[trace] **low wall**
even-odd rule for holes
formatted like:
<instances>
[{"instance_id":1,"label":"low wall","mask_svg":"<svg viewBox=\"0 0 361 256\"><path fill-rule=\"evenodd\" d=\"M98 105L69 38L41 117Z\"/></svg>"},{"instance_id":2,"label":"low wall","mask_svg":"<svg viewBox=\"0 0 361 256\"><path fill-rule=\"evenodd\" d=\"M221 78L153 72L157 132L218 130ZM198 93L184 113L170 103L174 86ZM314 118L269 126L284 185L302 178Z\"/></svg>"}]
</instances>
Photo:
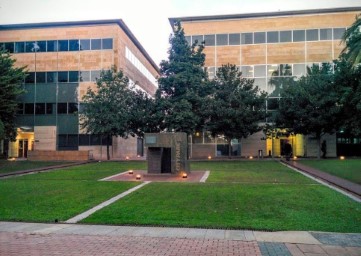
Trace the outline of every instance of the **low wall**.
<instances>
[{"instance_id":1,"label":"low wall","mask_svg":"<svg viewBox=\"0 0 361 256\"><path fill-rule=\"evenodd\" d=\"M40 150L35 150L33 151L28 151L28 160L39 161L85 161L89 160L89 151L60 151Z\"/></svg>"}]
</instances>

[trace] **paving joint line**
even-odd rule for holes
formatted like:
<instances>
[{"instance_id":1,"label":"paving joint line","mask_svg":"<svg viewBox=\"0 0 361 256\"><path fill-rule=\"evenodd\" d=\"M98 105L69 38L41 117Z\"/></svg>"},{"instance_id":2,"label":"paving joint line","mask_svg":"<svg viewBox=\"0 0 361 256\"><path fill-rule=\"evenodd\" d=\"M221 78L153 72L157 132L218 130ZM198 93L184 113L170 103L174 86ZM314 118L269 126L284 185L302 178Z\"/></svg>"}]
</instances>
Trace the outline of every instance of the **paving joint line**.
<instances>
[{"instance_id":1,"label":"paving joint line","mask_svg":"<svg viewBox=\"0 0 361 256\"><path fill-rule=\"evenodd\" d=\"M204 174L200 180L201 183L205 183L208 178L210 174L210 172L208 169Z\"/></svg>"}]
</instances>

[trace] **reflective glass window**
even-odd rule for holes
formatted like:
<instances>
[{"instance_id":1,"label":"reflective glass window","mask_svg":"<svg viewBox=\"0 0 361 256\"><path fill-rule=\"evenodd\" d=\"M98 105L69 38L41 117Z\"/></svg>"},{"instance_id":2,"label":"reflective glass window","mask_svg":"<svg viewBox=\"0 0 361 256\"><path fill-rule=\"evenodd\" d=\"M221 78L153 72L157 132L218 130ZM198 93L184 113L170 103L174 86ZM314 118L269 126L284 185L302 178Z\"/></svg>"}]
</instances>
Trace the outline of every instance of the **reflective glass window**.
<instances>
[{"instance_id":1,"label":"reflective glass window","mask_svg":"<svg viewBox=\"0 0 361 256\"><path fill-rule=\"evenodd\" d=\"M106 39L102 39L102 49L113 49L113 39L111 38L104 38Z\"/></svg>"},{"instance_id":2,"label":"reflective glass window","mask_svg":"<svg viewBox=\"0 0 361 256\"><path fill-rule=\"evenodd\" d=\"M15 42L15 53L21 53L25 52L25 43L23 42Z\"/></svg>"},{"instance_id":3,"label":"reflective glass window","mask_svg":"<svg viewBox=\"0 0 361 256\"><path fill-rule=\"evenodd\" d=\"M255 32L254 35L254 43L257 44L261 44L266 42L266 33L264 32Z\"/></svg>"},{"instance_id":4,"label":"reflective glass window","mask_svg":"<svg viewBox=\"0 0 361 256\"><path fill-rule=\"evenodd\" d=\"M57 79L57 72L47 72L47 83L56 83Z\"/></svg>"},{"instance_id":5,"label":"reflective glass window","mask_svg":"<svg viewBox=\"0 0 361 256\"><path fill-rule=\"evenodd\" d=\"M91 135L90 140L90 144L93 145L101 145L101 136L99 135Z\"/></svg>"},{"instance_id":6,"label":"reflective glass window","mask_svg":"<svg viewBox=\"0 0 361 256\"><path fill-rule=\"evenodd\" d=\"M80 71L79 80L81 82L89 82L90 80L90 71Z\"/></svg>"},{"instance_id":7,"label":"reflective glass window","mask_svg":"<svg viewBox=\"0 0 361 256\"><path fill-rule=\"evenodd\" d=\"M271 65L267 65L267 73L268 77L279 76L279 66L277 64L273 64Z\"/></svg>"},{"instance_id":8,"label":"reflective glass window","mask_svg":"<svg viewBox=\"0 0 361 256\"><path fill-rule=\"evenodd\" d=\"M334 28L333 31L333 39L338 40L336 39L341 39L343 35L344 34L346 29L344 28Z\"/></svg>"},{"instance_id":9,"label":"reflective glass window","mask_svg":"<svg viewBox=\"0 0 361 256\"><path fill-rule=\"evenodd\" d=\"M68 72L66 71L60 71L62 72L58 72L58 82L68 82Z\"/></svg>"},{"instance_id":10,"label":"reflective glass window","mask_svg":"<svg viewBox=\"0 0 361 256\"><path fill-rule=\"evenodd\" d=\"M96 70L92 71L91 72L91 80L92 82L96 82L96 78L99 78L100 76L100 71Z\"/></svg>"},{"instance_id":11,"label":"reflective glass window","mask_svg":"<svg viewBox=\"0 0 361 256\"><path fill-rule=\"evenodd\" d=\"M264 65L255 65L254 68L254 77L265 77L266 75L266 66Z\"/></svg>"},{"instance_id":12,"label":"reflective glass window","mask_svg":"<svg viewBox=\"0 0 361 256\"><path fill-rule=\"evenodd\" d=\"M240 45L240 34L238 33L236 34L229 34L229 45Z\"/></svg>"},{"instance_id":13,"label":"reflective glass window","mask_svg":"<svg viewBox=\"0 0 361 256\"><path fill-rule=\"evenodd\" d=\"M58 40L58 51L68 51L69 49L69 41L67 40Z\"/></svg>"},{"instance_id":14,"label":"reflective glass window","mask_svg":"<svg viewBox=\"0 0 361 256\"><path fill-rule=\"evenodd\" d=\"M214 46L215 44L215 35L205 35L204 37L205 45L208 46Z\"/></svg>"},{"instance_id":15,"label":"reflective glass window","mask_svg":"<svg viewBox=\"0 0 361 256\"><path fill-rule=\"evenodd\" d=\"M213 79L214 78L216 74L215 73L215 67L208 67L207 70L208 75L209 79Z\"/></svg>"},{"instance_id":16,"label":"reflective glass window","mask_svg":"<svg viewBox=\"0 0 361 256\"><path fill-rule=\"evenodd\" d=\"M29 41L31 42L25 42L25 52L35 52L35 51L37 52L39 48L37 44L35 46L35 42L33 41Z\"/></svg>"},{"instance_id":17,"label":"reflective glass window","mask_svg":"<svg viewBox=\"0 0 361 256\"><path fill-rule=\"evenodd\" d=\"M305 30L294 30L293 33L293 42L298 42L305 41Z\"/></svg>"},{"instance_id":18,"label":"reflective glass window","mask_svg":"<svg viewBox=\"0 0 361 256\"><path fill-rule=\"evenodd\" d=\"M68 114L70 114L74 113L78 111L78 104L76 103L68 103Z\"/></svg>"},{"instance_id":19,"label":"reflective glass window","mask_svg":"<svg viewBox=\"0 0 361 256\"><path fill-rule=\"evenodd\" d=\"M57 103L57 113L60 114L67 114L67 103Z\"/></svg>"},{"instance_id":20,"label":"reflective glass window","mask_svg":"<svg viewBox=\"0 0 361 256\"><path fill-rule=\"evenodd\" d=\"M332 40L332 29L330 28L326 29L320 29L320 40Z\"/></svg>"},{"instance_id":21,"label":"reflective glass window","mask_svg":"<svg viewBox=\"0 0 361 256\"><path fill-rule=\"evenodd\" d=\"M47 52L56 52L58 48L57 45L57 41L55 40L49 40L51 41L47 41Z\"/></svg>"},{"instance_id":22,"label":"reflective glass window","mask_svg":"<svg viewBox=\"0 0 361 256\"><path fill-rule=\"evenodd\" d=\"M46 114L53 114L53 107L54 103L46 103Z\"/></svg>"},{"instance_id":23,"label":"reflective glass window","mask_svg":"<svg viewBox=\"0 0 361 256\"><path fill-rule=\"evenodd\" d=\"M101 48L101 39L91 39L91 50L100 50Z\"/></svg>"},{"instance_id":24,"label":"reflective glass window","mask_svg":"<svg viewBox=\"0 0 361 256\"><path fill-rule=\"evenodd\" d=\"M24 104L22 103L18 103L17 110L17 114L20 114L18 115L23 114L24 114Z\"/></svg>"},{"instance_id":25,"label":"reflective glass window","mask_svg":"<svg viewBox=\"0 0 361 256\"><path fill-rule=\"evenodd\" d=\"M242 33L241 36L241 43L244 44L253 44L253 33Z\"/></svg>"},{"instance_id":26,"label":"reflective glass window","mask_svg":"<svg viewBox=\"0 0 361 256\"><path fill-rule=\"evenodd\" d=\"M86 146L90 145L90 135L84 134L79 134L79 146Z\"/></svg>"},{"instance_id":27,"label":"reflective glass window","mask_svg":"<svg viewBox=\"0 0 361 256\"><path fill-rule=\"evenodd\" d=\"M223 45L228 45L228 34L217 34L216 37L216 42L218 46Z\"/></svg>"},{"instance_id":28,"label":"reflective glass window","mask_svg":"<svg viewBox=\"0 0 361 256\"><path fill-rule=\"evenodd\" d=\"M191 36L185 36L185 38L189 45L191 45Z\"/></svg>"},{"instance_id":29,"label":"reflective glass window","mask_svg":"<svg viewBox=\"0 0 361 256\"><path fill-rule=\"evenodd\" d=\"M293 75L298 76L302 76L306 74L305 71L306 71L304 62L303 64L293 64Z\"/></svg>"},{"instance_id":30,"label":"reflective glass window","mask_svg":"<svg viewBox=\"0 0 361 256\"><path fill-rule=\"evenodd\" d=\"M81 39L80 42L80 50L90 50L90 39Z\"/></svg>"},{"instance_id":31,"label":"reflective glass window","mask_svg":"<svg viewBox=\"0 0 361 256\"><path fill-rule=\"evenodd\" d=\"M79 76L79 72L77 71L69 71L69 82L77 82L79 81L78 76Z\"/></svg>"},{"instance_id":32,"label":"reflective glass window","mask_svg":"<svg viewBox=\"0 0 361 256\"><path fill-rule=\"evenodd\" d=\"M14 53L14 43L12 42L7 42L9 43L5 43L4 46L5 50L6 50L10 53Z\"/></svg>"},{"instance_id":33,"label":"reflective glass window","mask_svg":"<svg viewBox=\"0 0 361 256\"><path fill-rule=\"evenodd\" d=\"M34 104L32 103L26 103L24 104L25 114L34 114Z\"/></svg>"},{"instance_id":34,"label":"reflective glass window","mask_svg":"<svg viewBox=\"0 0 361 256\"><path fill-rule=\"evenodd\" d=\"M46 72L36 72L36 82L39 83L45 83L46 81Z\"/></svg>"},{"instance_id":35,"label":"reflective glass window","mask_svg":"<svg viewBox=\"0 0 361 256\"><path fill-rule=\"evenodd\" d=\"M35 114L45 114L46 112L45 103L36 103L35 106Z\"/></svg>"},{"instance_id":36,"label":"reflective glass window","mask_svg":"<svg viewBox=\"0 0 361 256\"><path fill-rule=\"evenodd\" d=\"M37 52L46 52L46 41L39 41L35 42L35 44L36 45L38 49Z\"/></svg>"},{"instance_id":37,"label":"reflective glass window","mask_svg":"<svg viewBox=\"0 0 361 256\"><path fill-rule=\"evenodd\" d=\"M277 31L270 31L268 32L267 33L267 43L278 43L279 41L279 32Z\"/></svg>"},{"instance_id":38,"label":"reflective glass window","mask_svg":"<svg viewBox=\"0 0 361 256\"><path fill-rule=\"evenodd\" d=\"M25 79L25 83L35 83L35 72L28 72L26 77Z\"/></svg>"},{"instance_id":39,"label":"reflective glass window","mask_svg":"<svg viewBox=\"0 0 361 256\"><path fill-rule=\"evenodd\" d=\"M292 42L292 31L280 31L280 42Z\"/></svg>"},{"instance_id":40,"label":"reflective glass window","mask_svg":"<svg viewBox=\"0 0 361 256\"><path fill-rule=\"evenodd\" d=\"M309 41L318 41L319 39L318 29L308 29L310 30L306 30L306 40Z\"/></svg>"},{"instance_id":41,"label":"reflective glass window","mask_svg":"<svg viewBox=\"0 0 361 256\"><path fill-rule=\"evenodd\" d=\"M69 40L69 51L79 51L79 40Z\"/></svg>"},{"instance_id":42,"label":"reflective glass window","mask_svg":"<svg viewBox=\"0 0 361 256\"><path fill-rule=\"evenodd\" d=\"M242 76L247 77L253 77L254 71L253 66L241 66L241 68Z\"/></svg>"},{"instance_id":43,"label":"reflective glass window","mask_svg":"<svg viewBox=\"0 0 361 256\"><path fill-rule=\"evenodd\" d=\"M266 78L255 78L254 81L254 85L260 87L258 88L262 91L266 91L267 89L267 87Z\"/></svg>"},{"instance_id":44,"label":"reflective glass window","mask_svg":"<svg viewBox=\"0 0 361 256\"><path fill-rule=\"evenodd\" d=\"M192 36L192 43L198 42L196 43L201 44L203 41L203 36L201 35L196 35Z\"/></svg>"}]
</instances>

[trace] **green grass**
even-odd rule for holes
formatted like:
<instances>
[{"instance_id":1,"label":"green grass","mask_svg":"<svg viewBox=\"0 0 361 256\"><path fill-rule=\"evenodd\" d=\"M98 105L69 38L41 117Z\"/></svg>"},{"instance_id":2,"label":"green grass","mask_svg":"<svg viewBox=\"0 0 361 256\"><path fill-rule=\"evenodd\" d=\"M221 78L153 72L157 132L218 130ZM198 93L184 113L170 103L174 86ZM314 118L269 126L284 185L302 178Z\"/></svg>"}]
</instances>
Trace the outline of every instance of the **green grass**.
<instances>
[{"instance_id":1,"label":"green grass","mask_svg":"<svg viewBox=\"0 0 361 256\"><path fill-rule=\"evenodd\" d=\"M0 159L0 173L7 173L24 170L32 169L50 166L65 164L71 162L61 162L41 161L12 161Z\"/></svg>"},{"instance_id":2,"label":"green grass","mask_svg":"<svg viewBox=\"0 0 361 256\"><path fill-rule=\"evenodd\" d=\"M328 173L339 177L353 182L361 185L361 159L348 159L344 160L334 159L328 159L324 160L302 160L300 163L304 164Z\"/></svg>"}]
</instances>

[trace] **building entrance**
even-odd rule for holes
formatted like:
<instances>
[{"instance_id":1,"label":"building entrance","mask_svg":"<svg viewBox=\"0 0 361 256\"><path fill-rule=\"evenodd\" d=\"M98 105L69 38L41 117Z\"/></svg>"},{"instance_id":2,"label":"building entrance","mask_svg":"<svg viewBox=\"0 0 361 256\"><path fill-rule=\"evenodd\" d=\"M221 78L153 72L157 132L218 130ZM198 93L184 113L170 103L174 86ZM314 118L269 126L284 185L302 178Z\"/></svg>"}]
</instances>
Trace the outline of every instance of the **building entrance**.
<instances>
[{"instance_id":1,"label":"building entrance","mask_svg":"<svg viewBox=\"0 0 361 256\"><path fill-rule=\"evenodd\" d=\"M21 158L27 158L28 146L28 141L26 138L25 140L21 139L20 141L19 139L18 152L18 157Z\"/></svg>"}]
</instances>

